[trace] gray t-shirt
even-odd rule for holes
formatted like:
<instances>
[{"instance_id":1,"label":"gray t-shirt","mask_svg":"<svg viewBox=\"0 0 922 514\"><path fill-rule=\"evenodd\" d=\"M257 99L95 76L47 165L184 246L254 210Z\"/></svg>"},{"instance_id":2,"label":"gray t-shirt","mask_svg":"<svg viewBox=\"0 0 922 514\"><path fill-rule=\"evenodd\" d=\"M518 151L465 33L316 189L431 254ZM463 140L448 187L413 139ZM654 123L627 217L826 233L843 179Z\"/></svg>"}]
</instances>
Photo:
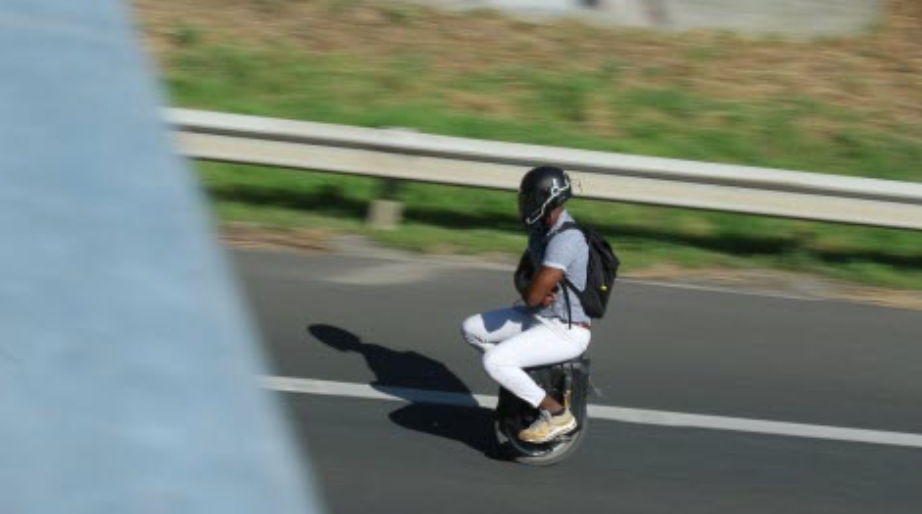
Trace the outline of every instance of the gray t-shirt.
<instances>
[{"instance_id":1,"label":"gray t-shirt","mask_svg":"<svg viewBox=\"0 0 922 514\"><path fill-rule=\"evenodd\" d=\"M581 291L585 289L589 249L582 232L575 228L560 232L561 226L565 223L575 221L566 210L565 210L545 237L538 236L530 238L528 247L534 263L540 261L541 265L562 270L567 278ZM589 322L590 318L585 313L578 297L561 282L555 303L548 307L539 307L536 313L544 317L556 317L568 322L568 313L565 295L568 294L572 313L572 322Z\"/></svg>"}]
</instances>

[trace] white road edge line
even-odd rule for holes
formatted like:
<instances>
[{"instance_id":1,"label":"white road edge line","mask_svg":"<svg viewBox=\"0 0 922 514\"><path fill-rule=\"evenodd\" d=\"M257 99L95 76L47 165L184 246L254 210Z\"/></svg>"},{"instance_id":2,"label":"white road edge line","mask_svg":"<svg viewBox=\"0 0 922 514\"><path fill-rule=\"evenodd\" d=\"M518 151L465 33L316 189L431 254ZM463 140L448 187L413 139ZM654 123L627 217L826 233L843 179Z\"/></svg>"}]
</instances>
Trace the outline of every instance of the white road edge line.
<instances>
[{"instance_id":1,"label":"white road edge line","mask_svg":"<svg viewBox=\"0 0 922 514\"><path fill-rule=\"evenodd\" d=\"M692 284L674 283L651 280L619 278L619 282L630 283L640 285L678 289L750 296L804 301L817 302L826 300L826 298L815 297L793 294L754 290L736 289L729 287L711 286Z\"/></svg>"},{"instance_id":2,"label":"white road edge line","mask_svg":"<svg viewBox=\"0 0 922 514\"><path fill-rule=\"evenodd\" d=\"M922 435L918 434L860 429L716 416L594 405L589 405L589 414L591 418L638 424L720 430L882 445L922 448ZM497 400L495 396L467 394L386 386L374 386L362 384L276 376L260 377L260 385L265 389L280 392L434 404L494 408Z\"/></svg>"}]
</instances>

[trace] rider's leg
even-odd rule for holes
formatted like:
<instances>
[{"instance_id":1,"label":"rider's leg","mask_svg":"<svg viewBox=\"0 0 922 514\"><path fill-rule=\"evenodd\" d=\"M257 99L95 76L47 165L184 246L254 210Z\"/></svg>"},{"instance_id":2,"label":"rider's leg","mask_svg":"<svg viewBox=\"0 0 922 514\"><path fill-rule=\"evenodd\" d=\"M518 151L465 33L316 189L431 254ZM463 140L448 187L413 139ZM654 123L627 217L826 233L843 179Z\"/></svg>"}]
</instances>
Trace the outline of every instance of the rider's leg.
<instances>
[{"instance_id":1,"label":"rider's leg","mask_svg":"<svg viewBox=\"0 0 922 514\"><path fill-rule=\"evenodd\" d=\"M462 336L468 343L482 351L486 351L492 348L497 344L519 334L536 322L531 314L522 307L510 307L486 312L469 317L463 323L461 329Z\"/></svg>"},{"instance_id":2,"label":"rider's leg","mask_svg":"<svg viewBox=\"0 0 922 514\"><path fill-rule=\"evenodd\" d=\"M589 330L576 326L568 328L566 324L554 323L537 323L525 331L488 349L484 355L484 365L490 376L512 393L537 408L549 405L546 392L535 383L523 368L555 363L564 361L580 356L589 345L590 335ZM556 406L550 403L550 407L558 410L559 402Z\"/></svg>"},{"instance_id":3,"label":"rider's leg","mask_svg":"<svg viewBox=\"0 0 922 514\"><path fill-rule=\"evenodd\" d=\"M537 407L554 415L558 415L563 412L564 406L551 396L546 394Z\"/></svg>"},{"instance_id":4,"label":"rider's leg","mask_svg":"<svg viewBox=\"0 0 922 514\"><path fill-rule=\"evenodd\" d=\"M543 443L570 432L577 427L577 421L571 413L536 384L522 368L554 363L569 360L582 354L588 346L590 335L589 331L580 327L569 327L560 323L545 321L487 351L484 357L485 366L492 377L502 384L505 388L539 409L539 416L531 426L521 431L518 435L520 439L534 443Z\"/></svg>"}]
</instances>

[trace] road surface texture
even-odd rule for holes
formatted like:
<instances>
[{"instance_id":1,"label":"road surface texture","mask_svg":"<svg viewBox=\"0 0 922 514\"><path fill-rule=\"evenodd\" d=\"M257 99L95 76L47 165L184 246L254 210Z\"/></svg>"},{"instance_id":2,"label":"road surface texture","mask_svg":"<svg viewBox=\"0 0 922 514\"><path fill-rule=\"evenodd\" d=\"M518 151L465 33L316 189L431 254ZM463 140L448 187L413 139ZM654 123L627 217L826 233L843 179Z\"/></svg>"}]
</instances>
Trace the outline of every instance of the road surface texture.
<instances>
[{"instance_id":1,"label":"road surface texture","mask_svg":"<svg viewBox=\"0 0 922 514\"><path fill-rule=\"evenodd\" d=\"M628 281L619 284L609 316L594 326L591 352L594 384L604 393L590 403L658 412L639 423L592 418L587 439L574 458L551 468L532 468L495 460L487 455L490 409L476 406L472 395L496 395L496 387L481 369L478 355L461 340L458 326L467 315L515 301L508 266L452 258L422 257L364 250L308 254L277 250L235 250L231 254L262 335L273 376L300 379L307 384L343 384L325 393L280 392L330 513L488 512L791 513L922 513L922 314L916 311L746 291L721 291ZM471 397L471 407L426 403L400 391L443 391L453 398ZM692 428L655 423L683 413L715 417L715 428ZM763 432L749 419L793 423L809 438ZM832 436L838 428L874 435L881 445ZM392 400L343 393L350 388L381 392Z\"/></svg>"}]
</instances>

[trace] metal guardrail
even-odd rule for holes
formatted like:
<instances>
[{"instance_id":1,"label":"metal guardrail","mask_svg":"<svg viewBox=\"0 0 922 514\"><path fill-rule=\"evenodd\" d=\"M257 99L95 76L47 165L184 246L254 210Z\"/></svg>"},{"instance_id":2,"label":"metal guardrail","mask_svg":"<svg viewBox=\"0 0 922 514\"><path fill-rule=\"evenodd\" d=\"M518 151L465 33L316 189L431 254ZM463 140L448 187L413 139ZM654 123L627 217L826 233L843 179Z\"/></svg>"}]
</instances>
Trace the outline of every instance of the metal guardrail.
<instances>
[{"instance_id":1,"label":"metal guardrail","mask_svg":"<svg viewBox=\"0 0 922 514\"><path fill-rule=\"evenodd\" d=\"M429 135L398 129L375 129L170 108L165 115L178 132L178 142L184 155L198 159L264 165L465 186L515 190L524 171L538 164L555 164L567 170L582 186L578 196L595 199L903 229L922 230L922 184L630 155Z\"/></svg>"}]
</instances>

